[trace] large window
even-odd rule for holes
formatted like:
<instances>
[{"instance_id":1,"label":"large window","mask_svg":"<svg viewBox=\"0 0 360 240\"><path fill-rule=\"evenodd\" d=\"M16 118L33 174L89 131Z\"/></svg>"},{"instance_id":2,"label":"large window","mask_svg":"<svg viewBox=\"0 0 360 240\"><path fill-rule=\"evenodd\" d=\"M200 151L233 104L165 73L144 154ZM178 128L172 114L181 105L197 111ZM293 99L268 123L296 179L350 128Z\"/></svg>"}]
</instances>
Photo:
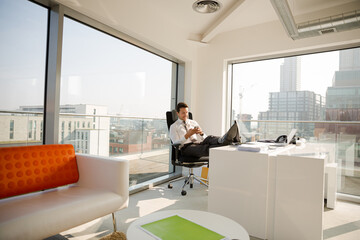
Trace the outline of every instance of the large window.
<instances>
[{"instance_id":1,"label":"large window","mask_svg":"<svg viewBox=\"0 0 360 240\"><path fill-rule=\"evenodd\" d=\"M77 153L85 153L118 158L126 158L130 160L130 184L135 185L174 172L174 167L170 164L170 148L165 116L165 112L172 108L176 100L177 64L167 59L172 57L140 42L142 48L136 46L137 41L78 13L56 6L48 8L28 0L0 0L0 146L29 145L47 143L71 143ZM56 96L60 91L60 102L58 107L57 99L50 100L44 105L46 96ZM58 55L53 53L54 48L61 50L61 70L53 67L60 65ZM62 41L51 41L49 45L47 40L63 35ZM86 25L72 19L82 18ZM57 82L59 74L61 76L59 90ZM59 128L52 126L59 119ZM51 111L59 107L60 113ZM48 84L44 83L48 73ZM72 15L66 18L62 13ZM46 115L44 109L51 110ZM110 35L106 32L111 32L117 36ZM150 49L158 54L146 51ZM126 41L118 37L122 35ZM54 139L54 134L59 140Z\"/></svg>"},{"instance_id":2,"label":"large window","mask_svg":"<svg viewBox=\"0 0 360 240\"><path fill-rule=\"evenodd\" d=\"M332 152L333 160L338 163L340 176L338 180L338 192L360 195L360 52L360 48L351 49L261 61L233 64L232 97L232 111L231 118L240 122L242 137L249 141L260 139L274 139L280 135L289 133L292 128L296 128L299 136L304 138L309 142L329 143L328 148Z\"/></svg>"},{"instance_id":3,"label":"large window","mask_svg":"<svg viewBox=\"0 0 360 240\"><path fill-rule=\"evenodd\" d=\"M41 144L42 131L36 131L37 127L36 123L41 123L43 119L44 94L46 49L47 43L47 30L48 10L45 8L26 0L1 0L0 3L0 103L0 121L0 145L4 146L37 144ZM30 114L18 113L11 113L13 111L34 112ZM28 129L29 125L33 129Z\"/></svg>"},{"instance_id":4,"label":"large window","mask_svg":"<svg viewBox=\"0 0 360 240\"><path fill-rule=\"evenodd\" d=\"M69 18L64 18L64 24L60 105L61 119L61 124L65 123L68 127L67 131L62 129L59 141L73 144L77 152L125 158L130 158L130 183L135 184L169 173L173 169L169 164L169 147L168 132L165 120L165 112L171 108L172 71L175 64L170 61L121 40L80 23Z\"/></svg>"}]
</instances>

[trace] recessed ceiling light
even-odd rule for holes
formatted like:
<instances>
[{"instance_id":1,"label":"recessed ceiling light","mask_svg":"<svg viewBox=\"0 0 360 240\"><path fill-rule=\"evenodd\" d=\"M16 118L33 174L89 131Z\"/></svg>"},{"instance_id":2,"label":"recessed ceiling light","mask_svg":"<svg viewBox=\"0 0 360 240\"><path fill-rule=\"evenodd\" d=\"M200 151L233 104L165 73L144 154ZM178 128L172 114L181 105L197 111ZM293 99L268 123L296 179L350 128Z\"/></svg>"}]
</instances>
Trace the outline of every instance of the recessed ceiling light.
<instances>
[{"instance_id":1,"label":"recessed ceiling light","mask_svg":"<svg viewBox=\"0 0 360 240\"><path fill-rule=\"evenodd\" d=\"M192 6L195 11L201 13L212 13L218 11L221 7L221 3L215 0L198 0Z\"/></svg>"}]
</instances>

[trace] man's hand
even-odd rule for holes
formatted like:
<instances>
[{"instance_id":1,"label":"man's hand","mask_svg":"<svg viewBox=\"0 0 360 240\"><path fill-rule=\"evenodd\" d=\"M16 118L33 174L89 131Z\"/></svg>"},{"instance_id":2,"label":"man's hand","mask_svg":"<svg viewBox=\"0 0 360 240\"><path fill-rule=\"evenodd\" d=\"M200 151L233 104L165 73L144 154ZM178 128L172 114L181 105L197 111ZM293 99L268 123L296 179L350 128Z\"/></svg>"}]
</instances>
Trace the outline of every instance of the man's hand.
<instances>
[{"instance_id":1,"label":"man's hand","mask_svg":"<svg viewBox=\"0 0 360 240\"><path fill-rule=\"evenodd\" d=\"M199 127L196 128L197 130L196 134L203 135L204 134L201 128Z\"/></svg>"},{"instance_id":2,"label":"man's hand","mask_svg":"<svg viewBox=\"0 0 360 240\"><path fill-rule=\"evenodd\" d=\"M185 135L185 139L187 139L193 135L194 134L198 134L202 135L203 133L200 127L195 127L197 128L193 128L187 131L187 133Z\"/></svg>"}]
</instances>

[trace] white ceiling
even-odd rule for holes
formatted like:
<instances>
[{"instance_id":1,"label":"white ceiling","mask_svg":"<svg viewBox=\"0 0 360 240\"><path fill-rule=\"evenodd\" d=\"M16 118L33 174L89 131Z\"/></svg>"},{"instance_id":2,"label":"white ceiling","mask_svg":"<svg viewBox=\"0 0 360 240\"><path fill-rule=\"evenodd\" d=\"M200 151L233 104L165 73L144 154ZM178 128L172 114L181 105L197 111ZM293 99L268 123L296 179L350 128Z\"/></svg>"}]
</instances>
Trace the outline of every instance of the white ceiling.
<instances>
[{"instance_id":1,"label":"white ceiling","mask_svg":"<svg viewBox=\"0 0 360 240\"><path fill-rule=\"evenodd\" d=\"M179 29L188 33L189 39L193 38L204 42L208 42L219 33L225 32L278 20L278 18L269 0L218 0L222 3L222 7L220 11L212 14L201 14L193 11L192 5L196 0L55 0L65 5L119 30L134 28L134 26L144 24L151 27L165 31L169 28ZM312 13L312 20L322 17L321 11L350 3L356 3L360 7L360 0L288 0L290 8L294 16ZM337 14L343 13L340 7Z\"/></svg>"}]
</instances>

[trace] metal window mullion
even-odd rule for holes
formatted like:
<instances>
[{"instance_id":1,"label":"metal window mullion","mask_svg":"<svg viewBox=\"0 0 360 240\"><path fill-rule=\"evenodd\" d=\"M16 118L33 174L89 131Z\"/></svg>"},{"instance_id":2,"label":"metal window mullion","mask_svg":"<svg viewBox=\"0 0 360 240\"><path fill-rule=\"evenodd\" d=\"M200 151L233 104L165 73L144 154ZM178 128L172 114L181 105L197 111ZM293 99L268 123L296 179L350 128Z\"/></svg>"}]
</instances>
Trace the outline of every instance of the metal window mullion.
<instances>
[{"instance_id":1,"label":"metal window mullion","mask_svg":"<svg viewBox=\"0 0 360 240\"><path fill-rule=\"evenodd\" d=\"M63 25L63 18L64 20L63 7L60 5L56 5L50 8L49 14L48 41L47 55L46 78L45 90L44 123L44 144L58 144L59 126L60 90L61 62L62 47Z\"/></svg>"},{"instance_id":2,"label":"metal window mullion","mask_svg":"<svg viewBox=\"0 0 360 240\"><path fill-rule=\"evenodd\" d=\"M173 62L172 65L171 85L171 98L170 107L171 109L175 109L177 102L178 94L177 89L178 91L178 64Z\"/></svg>"},{"instance_id":3,"label":"metal window mullion","mask_svg":"<svg viewBox=\"0 0 360 240\"><path fill-rule=\"evenodd\" d=\"M175 109L178 99L178 72L179 64L173 62L172 65L171 85L171 93L170 108L169 110ZM172 173L176 172L176 166L174 166L171 164L172 152L173 150L170 141L169 152L169 172ZM181 169L179 168L178 172L181 173Z\"/></svg>"},{"instance_id":4,"label":"metal window mullion","mask_svg":"<svg viewBox=\"0 0 360 240\"><path fill-rule=\"evenodd\" d=\"M176 101L178 101L174 104L177 104L177 102L183 102L185 98L185 64L179 63L178 63L177 74L178 79L177 80L177 97Z\"/></svg>"},{"instance_id":5,"label":"metal window mullion","mask_svg":"<svg viewBox=\"0 0 360 240\"><path fill-rule=\"evenodd\" d=\"M177 83L175 87L176 87L176 97L174 107L175 108L178 102L183 102L185 97L185 64L183 63L178 63L177 66L177 71L176 78L177 76L176 83ZM174 173L177 174L181 174L182 172L182 167L178 166L174 166Z\"/></svg>"}]
</instances>

